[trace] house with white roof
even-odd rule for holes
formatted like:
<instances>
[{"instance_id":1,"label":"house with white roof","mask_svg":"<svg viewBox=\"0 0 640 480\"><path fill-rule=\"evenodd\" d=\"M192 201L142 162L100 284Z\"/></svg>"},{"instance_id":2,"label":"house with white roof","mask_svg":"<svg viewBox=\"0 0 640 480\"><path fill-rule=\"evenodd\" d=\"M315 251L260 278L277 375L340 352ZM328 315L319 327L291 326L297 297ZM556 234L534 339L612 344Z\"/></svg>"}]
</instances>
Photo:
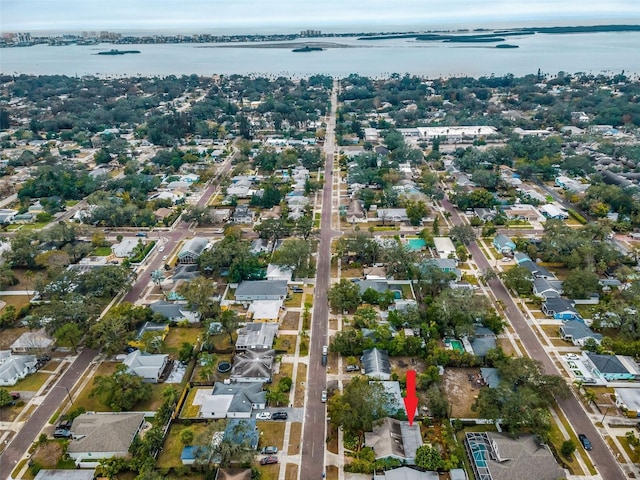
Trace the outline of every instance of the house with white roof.
<instances>
[{"instance_id":1,"label":"house with white roof","mask_svg":"<svg viewBox=\"0 0 640 480\"><path fill-rule=\"evenodd\" d=\"M239 383L227 384L220 382L216 382L211 393L207 395L202 396L199 417L204 418L218 419L223 418L251 418L253 410L258 409L264 409L266 406L266 394L261 383Z\"/></svg>"},{"instance_id":2,"label":"house with white roof","mask_svg":"<svg viewBox=\"0 0 640 480\"><path fill-rule=\"evenodd\" d=\"M36 371L36 367L37 359L35 355L13 355L11 351L7 350L5 351L0 351L0 386L13 386L20 380L24 378L28 375Z\"/></svg>"},{"instance_id":3,"label":"house with white roof","mask_svg":"<svg viewBox=\"0 0 640 480\"><path fill-rule=\"evenodd\" d=\"M168 354L145 354L139 350L135 350L126 356L122 363L128 367L129 372L134 374L142 378L144 382L157 384L168 362Z\"/></svg>"},{"instance_id":4,"label":"house with white roof","mask_svg":"<svg viewBox=\"0 0 640 480\"><path fill-rule=\"evenodd\" d=\"M130 237L125 237L118 243L111 246L112 254L119 258L129 258L132 254L137 245L142 242L140 238Z\"/></svg>"}]
</instances>

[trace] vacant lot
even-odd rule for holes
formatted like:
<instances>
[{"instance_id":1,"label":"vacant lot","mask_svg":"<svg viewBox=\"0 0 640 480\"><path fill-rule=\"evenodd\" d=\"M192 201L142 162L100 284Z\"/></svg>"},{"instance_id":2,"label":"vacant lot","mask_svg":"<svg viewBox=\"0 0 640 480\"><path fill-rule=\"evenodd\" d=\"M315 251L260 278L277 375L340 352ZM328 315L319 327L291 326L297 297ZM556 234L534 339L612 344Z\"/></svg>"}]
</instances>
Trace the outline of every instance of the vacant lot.
<instances>
[{"instance_id":1,"label":"vacant lot","mask_svg":"<svg viewBox=\"0 0 640 480\"><path fill-rule=\"evenodd\" d=\"M479 369L475 368L446 368L444 378L444 388L448 395L448 400L451 406L451 417L458 418L473 418L477 417L477 413L473 412L471 408L479 392L478 384L474 381L470 381L470 377L475 379L479 374Z\"/></svg>"},{"instance_id":2,"label":"vacant lot","mask_svg":"<svg viewBox=\"0 0 640 480\"><path fill-rule=\"evenodd\" d=\"M286 314L282 323L282 330L299 330L299 325L300 313L296 312L288 311Z\"/></svg>"},{"instance_id":3,"label":"vacant lot","mask_svg":"<svg viewBox=\"0 0 640 480\"><path fill-rule=\"evenodd\" d=\"M25 327L21 328L11 328L3 329L0 335L0 350L9 350L12 343L24 333L28 331L28 328Z\"/></svg>"}]
</instances>

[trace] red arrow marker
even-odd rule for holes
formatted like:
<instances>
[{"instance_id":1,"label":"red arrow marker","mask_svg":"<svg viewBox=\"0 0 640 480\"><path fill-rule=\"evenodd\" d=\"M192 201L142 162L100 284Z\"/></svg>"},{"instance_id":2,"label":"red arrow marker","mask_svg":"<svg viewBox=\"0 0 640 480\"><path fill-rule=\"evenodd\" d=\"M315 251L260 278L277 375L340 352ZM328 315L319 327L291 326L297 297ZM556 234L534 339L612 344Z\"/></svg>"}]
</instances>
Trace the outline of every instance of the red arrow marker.
<instances>
[{"instance_id":1,"label":"red arrow marker","mask_svg":"<svg viewBox=\"0 0 640 480\"><path fill-rule=\"evenodd\" d=\"M404 402L408 420L410 427L413 423L416 411L418 404L418 399L416 395L416 370L408 370L406 378L406 397L404 398Z\"/></svg>"}]
</instances>

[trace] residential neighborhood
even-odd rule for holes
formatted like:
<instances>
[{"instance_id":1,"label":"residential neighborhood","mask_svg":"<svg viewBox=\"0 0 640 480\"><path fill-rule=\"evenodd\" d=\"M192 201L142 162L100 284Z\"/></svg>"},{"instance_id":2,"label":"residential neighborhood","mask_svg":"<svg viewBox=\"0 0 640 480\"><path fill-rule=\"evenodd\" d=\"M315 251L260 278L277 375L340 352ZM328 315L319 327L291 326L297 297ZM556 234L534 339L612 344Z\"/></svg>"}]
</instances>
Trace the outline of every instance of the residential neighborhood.
<instances>
[{"instance_id":1,"label":"residential neighborhood","mask_svg":"<svg viewBox=\"0 0 640 480\"><path fill-rule=\"evenodd\" d=\"M640 206L637 167L640 149L639 116L625 115L627 105L640 94L638 79L562 73L556 75L431 79L395 74L382 80L355 75L339 79L319 75L304 79L251 76L128 78L4 76L0 89L0 238L0 468L3 478L94 478L227 478L364 480L369 479L533 480L637 478L640 473L640 331L636 320L640 302Z\"/></svg>"}]
</instances>

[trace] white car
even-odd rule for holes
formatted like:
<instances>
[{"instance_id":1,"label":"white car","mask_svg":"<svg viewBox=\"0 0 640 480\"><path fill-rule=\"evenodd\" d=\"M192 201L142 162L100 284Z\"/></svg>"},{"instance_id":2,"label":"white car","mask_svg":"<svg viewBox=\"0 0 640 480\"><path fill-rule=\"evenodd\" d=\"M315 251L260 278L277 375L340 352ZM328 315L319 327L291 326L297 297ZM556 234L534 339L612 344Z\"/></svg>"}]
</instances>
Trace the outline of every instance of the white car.
<instances>
[{"instance_id":1,"label":"white car","mask_svg":"<svg viewBox=\"0 0 640 480\"><path fill-rule=\"evenodd\" d=\"M165 248L164 246L160 246L159 248L159 252L163 252Z\"/></svg>"},{"instance_id":2,"label":"white car","mask_svg":"<svg viewBox=\"0 0 640 480\"><path fill-rule=\"evenodd\" d=\"M326 390L325 390L321 392L321 402L325 403L327 400L328 394Z\"/></svg>"},{"instance_id":3,"label":"white car","mask_svg":"<svg viewBox=\"0 0 640 480\"><path fill-rule=\"evenodd\" d=\"M271 413L269 412L259 412L256 416L256 420L270 420L271 418Z\"/></svg>"},{"instance_id":4,"label":"white car","mask_svg":"<svg viewBox=\"0 0 640 480\"><path fill-rule=\"evenodd\" d=\"M162 257L162 261L166 261L168 257L169 256L165 255Z\"/></svg>"},{"instance_id":5,"label":"white car","mask_svg":"<svg viewBox=\"0 0 640 480\"><path fill-rule=\"evenodd\" d=\"M579 356L575 354L570 353L565 355L565 358L569 360L578 360L579 358Z\"/></svg>"}]
</instances>

